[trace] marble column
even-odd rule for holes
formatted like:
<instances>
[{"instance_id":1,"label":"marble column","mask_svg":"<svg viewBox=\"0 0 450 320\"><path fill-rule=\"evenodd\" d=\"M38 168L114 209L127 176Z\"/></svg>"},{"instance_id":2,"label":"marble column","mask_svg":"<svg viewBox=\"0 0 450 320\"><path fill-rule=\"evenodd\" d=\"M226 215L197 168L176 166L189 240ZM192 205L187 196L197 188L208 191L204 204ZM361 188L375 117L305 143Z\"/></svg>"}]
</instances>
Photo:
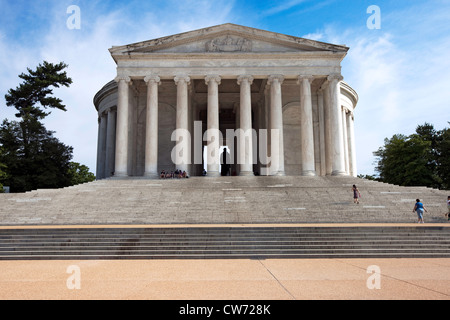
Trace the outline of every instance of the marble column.
<instances>
[{"instance_id":1,"label":"marble column","mask_svg":"<svg viewBox=\"0 0 450 320\"><path fill-rule=\"evenodd\" d=\"M176 122L176 137L177 144L175 147L175 159L176 168L180 170L185 171L189 174L188 169L188 165L190 161L190 149L191 145L190 136L188 129L188 86L190 83L190 78L185 75L179 75L174 78L174 80L177 86L177 99Z\"/></svg>"},{"instance_id":2,"label":"marble column","mask_svg":"<svg viewBox=\"0 0 450 320\"><path fill-rule=\"evenodd\" d=\"M326 175L326 158L325 135L325 124L324 101L324 97L323 90L321 87L318 92L318 103L319 125L319 135L320 157L320 173L321 177Z\"/></svg>"},{"instance_id":3,"label":"marble column","mask_svg":"<svg viewBox=\"0 0 450 320\"><path fill-rule=\"evenodd\" d=\"M101 179L105 178L105 171L106 149L106 142L107 120L107 114L103 113L100 116L99 130L100 136L99 134L98 144L99 142L98 149L99 151L98 156L98 160L99 167L98 165L97 179Z\"/></svg>"},{"instance_id":4,"label":"marble column","mask_svg":"<svg viewBox=\"0 0 450 320\"><path fill-rule=\"evenodd\" d=\"M354 116L352 112L347 113L347 119L348 141L349 149L350 171L350 175L354 177L358 176L357 175L356 157L355 146L354 125Z\"/></svg>"},{"instance_id":5,"label":"marble column","mask_svg":"<svg viewBox=\"0 0 450 320\"><path fill-rule=\"evenodd\" d=\"M281 85L284 80L283 75L270 75L268 79L268 83L270 86L270 132L271 162L270 170L272 175L285 175L284 168L284 145L283 126L282 103Z\"/></svg>"},{"instance_id":6,"label":"marble column","mask_svg":"<svg viewBox=\"0 0 450 320\"><path fill-rule=\"evenodd\" d=\"M340 92L340 81L344 78L339 74L336 74L328 76L330 96L329 107L330 112L331 136L332 160L332 175L337 176L341 175L345 175L345 161L344 157L343 134L341 115Z\"/></svg>"},{"instance_id":7,"label":"marble column","mask_svg":"<svg viewBox=\"0 0 450 320\"><path fill-rule=\"evenodd\" d=\"M301 86L300 98L301 140L302 175L307 176L315 176L316 174L315 168L314 145L313 116L312 107L311 84L314 79L314 76L298 76L298 82Z\"/></svg>"},{"instance_id":8,"label":"marble column","mask_svg":"<svg viewBox=\"0 0 450 320\"><path fill-rule=\"evenodd\" d=\"M323 94L324 126L325 136L324 134L325 150L325 175L332 175L332 141L331 122L330 97L329 82L327 79L321 87Z\"/></svg>"},{"instance_id":9,"label":"marble column","mask_svg":"<svg viewBox=\"0 0 450 320\"><path fill-rule=\"evenodd\" d=\"M232 172L234 172L238 177L240 174L240 158L239 160L240 151L239 149L240 145L239 136L237 135L233 137L233 142L231 145L231 150L233 157L233 161ZM237 132L240 127L240 106L239 102L235 102L234 104L233 111L235 115L235 132Z\"/></svg>"},{"instance_id":10,"label":"marble column","mask_svg":"<svg viewBox=\"0 0 450 320\"><path fill-rule=\"evenodd\" d=\"M205 82L208 87L207 106L207 148L208 152L207 163L207 172L208 176L219 176L220 150L219 114L219 92L218 87L222 81L219 75L209 75L205 77Z\"/></svg>"},{"instance_id":11,"label":"marble column","mask_svg":"<svg viewBox=\"0 0 450 320\"><path fill-rule=\"evenodd\" d=\"M96 178L97 180L101 179L100 174L100 152L101 148L100 144L101 134L101 119L99 116L98 121L98 126L97 145L97 153L96 172Z\"/></svg>"},{"instance_id":12,"label":"marble column","mask_svg":"<svg viewBox=\"0 0 450 320\"><path fill-rule=\"evenodd\" d=\"M116 110L112 108L108 110L107 120L106 143L106 148L105 171L105 177L107 178L113 175L114 169L115 142L116 136Z\"/></svg>"},{"instance_id":13,"label":"marble column","mask_svg":"<svg viewBox=\"0 0 450 320\"><path fill-rule=\"evenodd\" d=\"M123 177L128 176L128 140L129 118L129 87L131 84L131 79L127 76L119 76L115 79L118 84L118 94L117 117L116 142L115 171L114 176L119 177Z\"/></svg>"},{"instance_id":14,"label":"marble column","mask_svg":"<svg viewBox=\"0 0 450 320\"><path fill-rule=\"evenodd\" d=\"M155 75L149 75L144 78L144 80L147 84L147 94L146 117L146 125L145 148L145 167L144 176L155 178L159 176L158 171L158 87L161 83L160 78Z\"/></svg>"},{"instance_id":15,"label":"marble column","mask_svg":"<svg viewBox=\"0 0 450 320\"><path fill-rule=\"evenodd\" d=\"M267 176L271 175L270 166L270 152L271 148L270 133L270 85L269 86L266 81L264 92L263 117L264 129L266 129L265 133L265 145L261 136L261 132L259 133L260 137L258 142L260 145L260 150L258 154L263 165L261 169L261 175Z\"/></svg>"},{"instance_id":16,"label":"marble column","mask_svg":"<svg viewBox=\"0 0 450 320\"><path fill-rule=\"evenodd\" d=\"M251 85L253 81L253 77L249 75L242 75L238 77L237 82L240 87L240 113L239 148L240 175L253 175L253 153L252 130L251 97Z\"/></svg>"},{"instance_id":17,"label":"marble column","mask_svg":"<svg viewBox=\"0 0 450 320\"><path fill-rule=\"evenodd\" d=\"M350 172L349 165L349 153L348 144L347 125L347 110L344 108L342 108L342 120L343 136L344 154L345 170L346 174L350 175L349 174Z\"/></svg>"}]
</instances>

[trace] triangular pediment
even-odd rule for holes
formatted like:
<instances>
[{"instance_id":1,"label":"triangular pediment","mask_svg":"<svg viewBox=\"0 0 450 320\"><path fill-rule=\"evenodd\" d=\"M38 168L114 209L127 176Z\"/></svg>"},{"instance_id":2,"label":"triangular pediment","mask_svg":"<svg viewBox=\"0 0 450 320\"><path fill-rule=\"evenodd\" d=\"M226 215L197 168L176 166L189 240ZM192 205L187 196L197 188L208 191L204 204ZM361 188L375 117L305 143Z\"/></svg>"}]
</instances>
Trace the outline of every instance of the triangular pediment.
<instances>
[{"instance_id":1,"label":"triangular pediment","mask_svg":"<svg viewBox=\"0 0 450 320\"><path fill-rule=\"evenodd\" d=\"M111 54L115 56L141 54L174 53L244 53L281 53L310 52L325 51L346 53L348 49L347 47L276 33L233 24L225 24L146 41L118 47L114 47L110 49Z\"/></svg>"}]
</instances>

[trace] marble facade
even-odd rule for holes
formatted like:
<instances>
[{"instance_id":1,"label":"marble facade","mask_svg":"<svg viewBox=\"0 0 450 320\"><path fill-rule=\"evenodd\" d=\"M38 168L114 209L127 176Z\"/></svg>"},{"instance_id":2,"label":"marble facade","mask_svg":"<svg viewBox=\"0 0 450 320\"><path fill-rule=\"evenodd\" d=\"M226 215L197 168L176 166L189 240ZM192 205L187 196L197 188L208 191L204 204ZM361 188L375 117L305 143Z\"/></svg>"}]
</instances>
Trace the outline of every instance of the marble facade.
<instances>
[{"instance_id":1,"label":"marble facade","mask_svg":"<svg viewBox=\"0 0 450 320\"><path fill-rule=\"evenodd\" d=\"M110 52L117 65L117 77L102 88L93 99L99 118L97 165L97 178L136 176L157 177L161 170L185 170L191 175L201 175L204 161L208 162L208 175L219 175L220 146L231 146L231 174L236 175L356 175L356 164L354 130L354 112L358 99L356 92L344 82L341 73L341 62L347 53L349 47L320 42L232 24L225 24L152 40L111 48ZM209 151L208 160L204 159L202 150L206 145ZM239 129L248 134L234 135Z\"/></svg>"}]
</instances>

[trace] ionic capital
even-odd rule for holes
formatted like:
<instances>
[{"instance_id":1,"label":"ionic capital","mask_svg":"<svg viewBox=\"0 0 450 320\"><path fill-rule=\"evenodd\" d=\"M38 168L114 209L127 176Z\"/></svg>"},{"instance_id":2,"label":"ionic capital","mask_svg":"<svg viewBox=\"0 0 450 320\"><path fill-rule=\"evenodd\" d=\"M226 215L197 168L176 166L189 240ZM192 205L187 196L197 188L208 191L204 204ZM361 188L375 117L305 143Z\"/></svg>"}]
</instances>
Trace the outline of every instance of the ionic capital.
<instances>
[{"instance_id":1,"label":"ionic capital","mask_svg":"<svg viewBox=\"0 0 450 320\"><path fill-rule=\"evenodd\" d=\"M314 80L314 76L310 75L299 75L298 78L297 84L301 84L303 81L304 80L309 80L307 81L311 84L313 81Z\"/></svg>"},{"instance_id":2,"label":"ionic capital","mask_svg":"<svg viewBox=\"0 0 450 320\"><path fill-rule=\"evenodd\" d=\"M211 81L216 82L219 86L221 83L221 77L218 75L208 75L205 77L205 81L206 85L210 85L209 84Z\"/></svg>"},{"instance_id":3,"label":"ionic capital","mask_svg":"<svg viewBox=\"0 0 450 320\"><path fill-rule=\"evenodd\" d=\"M186 75L179 75L175 76L174 80L177 86L179 83L180 82L185 82L188 86L190 83L190 77Z\"/></svg>"},{"instance_id":4,"label":"ionic capital","mask_svg":"<svg viewBox=\"0 0 450 320\"><path fill-rule=\"evenodd\" d=\"M108 113L107 115L107 111L102 111L102 112L98 114L98 118L99 124L101 120L106 120Z\"/></svg>"},{"instance_id":5,"label":"ionic capital","mask_svg":"<svg viewBox=\"0 0 450 320\"><path fill-rule=\"evenodd\" d=\"M268 80L268 84L270 85L276 81L280 83L281 84L282 84L284 80L284 76L279 74L275 75L269 75Z\"/></svg>"},{"instance_id":6,"label":"ionic capital","mask_svg":"<svg viewBox=\"0 0 450 320\"><path fill-rule=\"evenodd\" d=\"M161 84L160 77L156 75L149 75L145 77L144 80L147 84L148 85L152 83L155 83L159 85Z\"/></svg>"},{"instance_id":7,"label":"ionic capital","mask_svg":"<svg viewBox=\"0 0 450 320\"><path fill-rule=\"evenodd\" d=\"M123 75L119 75L114 79L118 84L120 81L124 81L130 84L132 83L131 78L129 76Z\"/></svg>"},{"instance_id":8,"label":"ionic capital","mask_svg":"<svg viewBox=\"0 0 450 320\"><path fill-rule=\"evenodd\" d=\"M343 80L343 76L340 74L332 74L328 76L327 79L329 81L337 80L338 82Z\"/></svg>"},{"instance_id":9,"label":"ionic capital","mask_svg":"<svg viewBox=\"0 0 450 320\"><path fill-rule=\"evenodd\" d=\"M117 111L117 107L115 106L113 107L112 107L107 110L108 114L112 113L116 113Z\"/></svg>"},{"instance_id":10,"label":"ionic capital","mask_svg":"<svg viewBox=\"0 0 450 320\"><path fill-rule=\"evenodd\" d=\"M243 82L247 82L251 85L254 79L253 76L249 75L241 75L239 76L238 76L237 80L237 84L239 85Z\"/></svg>"}]
</instances>

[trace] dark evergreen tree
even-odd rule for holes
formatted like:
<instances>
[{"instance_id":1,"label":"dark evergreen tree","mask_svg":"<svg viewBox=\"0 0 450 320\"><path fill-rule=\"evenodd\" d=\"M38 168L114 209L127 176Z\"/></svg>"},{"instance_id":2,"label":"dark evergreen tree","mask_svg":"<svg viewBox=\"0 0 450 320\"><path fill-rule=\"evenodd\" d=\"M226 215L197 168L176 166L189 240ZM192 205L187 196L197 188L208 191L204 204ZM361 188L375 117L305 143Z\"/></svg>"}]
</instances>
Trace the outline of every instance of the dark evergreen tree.
<instances>
[{"instance_id":1,"label":"dark evergreen tree","mask_svg":"<svg viewBox=\"0 0 450 320\"><path fill-rule=\"evenodd\" d=\"M54 108L66 111L66 106L62 104L62 100L53 96L53 88L58 88L61 86L69 87L73 80L63 70L68 66L64 63L54 64L44 61L43 64L39 64L35 71L27 67L28 74L23 73L18 77L25 81L15 89L10 89L5 97L7 106L13 107L17 109L16 117L21 118L25 121L30 118L32 119L41 120L50 114L50 112L45 112L42 109Z\"/></svg>"},{"instance_id":2,"label":"dark evergreen tree","mask_svg":"<svg viewBox=\"0 0 450 320\"><path fill-rule=\"evenodd\" d=\"M61 143L58 139L53 136L53 132L46 130L44 126L38 120L27 124L27 139L25 144L23 133L23 123L16 121L10 121L4 120L0 128L0 143L6 151L0 155L0 162L6 166L8 175L2 184L10 186L12 192L22 192L42 188L54 188L65 187L71 185L71 178L69 172L69 164L72 157L72 148Z\"/></svg>"},{"instance_id":3,"label":"dark evergreen tree","mask_svg":"<svg viewBox=\"0 0 450 320\"><path fill-rule=\"evenodd\" d=\"M10 89L5 97L7 106L14 107L17 111L16 115L21 121L12 121L4 120L0 127L0 145L2 149L0 156L0 162L6 169L6 175L1 182L5 185L9 185L12 192L22 192L40 188L56 188L65 187L73 184L74 175L70 163L73 151L72 147L67 146L54 137L53 132L47 130L41 121L51 113L46 109L56 109L66 111L66 107L59 98L53 96L53 89L62 86L68 87L72 82L64 70L68 66L63 63L53 64L45 61L34 70L29 69L27 74L22 73L19 77L24 80L16 89Z\"/></svg>"}]
</instances>

